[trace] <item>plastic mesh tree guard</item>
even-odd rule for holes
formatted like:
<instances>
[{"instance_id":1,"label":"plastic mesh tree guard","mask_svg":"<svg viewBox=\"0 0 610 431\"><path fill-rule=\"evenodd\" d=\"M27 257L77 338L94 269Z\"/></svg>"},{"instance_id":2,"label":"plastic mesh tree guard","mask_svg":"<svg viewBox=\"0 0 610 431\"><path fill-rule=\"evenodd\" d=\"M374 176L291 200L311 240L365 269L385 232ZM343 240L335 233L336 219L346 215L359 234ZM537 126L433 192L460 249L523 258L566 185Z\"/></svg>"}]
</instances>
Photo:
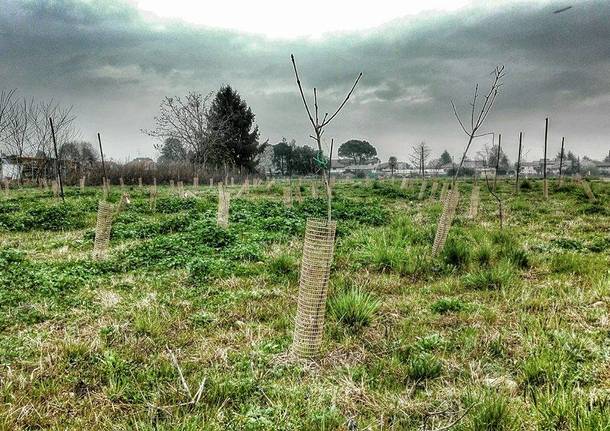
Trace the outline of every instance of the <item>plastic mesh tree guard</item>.
<instances>
[{"instance_id":1,"label":"plastic mesh tree guard","mask_svg":"<svg viewBox=\"0 0 610 431\"><path fill-rule=\"evenodd\" d=\"M290 186L283 188L283 202L286 207L291 208L292 206L292 195L291 188Z\"/></svg>"},{"instance_id":2,"label":"plastic mesh tree guard","mask_svg":"<svg viewBox=\"0 0 610 431\"><path fill-rule=\"evenodd\" d=\"M107 180L103 178L102 181L102 198L103 200L107 200L108 198L109 192Z\"/></svg>"},{"instance_id":3,"label":"plastic mesh tree guard","mask_svg":"<svg viewBox=\"0 0 610 431\"><path fill-rule=\"evenodd\" d=\"M218 190L218 200L217 221L217 225L223 228L227 228L229 224L230 195L230 192L226 190L223 185L219 185Z\"/></svg>"},{"instance_id":4,"label":"plastic mesh tree guard","mask_svg":"<svg viewBox=\"0 0 610 431\"><path fill-rule=\"evenodd\" d=\"M80 191L83 192L85 191L85 177L81 177L80 180L80 184L79 182L80 187Z\"/></svg>"},{"instance_id":5,"label":"plastic mesh tree guard","mask_svg":"<svg viewBox=\"0 0 610 431\"><path fill-rule=\"evenodd\" d=\"M235 180L234 182L234 177L231 177L230 181L230 185L233 186L234 186Z\"/></svg>"},{"instance_id":6,"label":"plastic mesh tree guard","mask_svg":"<svg viewBox=\"0 0 610 431\"><path fill-rule=\"evenodd\" d=\"M312 198L317 198L318 196L318 194L317 183L314 181L311 186L311 192Z\"/></svg>"},{"instance_id":7,"label":"plastic mesh tree guard","mask_svg":"<svg viewBox=\"0 0 610 431\"><path fill-rule=\"evenodd\" d=\"M548 183L547 179L544 179L543 182L543 195L544 199L548 199Z\"/></svg>"},{"instance_id":8,"label":"plastic mesh tree guard","mask_svg":"<svg viewBox=\"0 0 610 431\"><path fill-rule=\"evenodd\" d=\"M59 195L59 187L57 181L52 181L51 186L53 194L53 195L56 199Z\"/></svg>"},{"instance_id":9,"label":"plastic mesh tree guard","mask_svg":"<svg viewBox=\"0 0 610 431\"><path fill-rule=\"evenodd\" d=\"M443 211L439 220L433 246L432 252L433 256L437 256L443 249L459 202L459 192L456 186L449 193L447 198L443 207Z\"/></svg>"},{"instance_id":10,"label":"plastic mesh tree guard","mask_svg":"<svg viewBox=\"0 0 610 431\"><path fill-rule=\"evenodd\" d=\"M303 200L301 192L301 188L300 184L297 184L294 194L296 202L302 203Z\"/></svg>"},{"instance_id":11,"label":"plastic mesh tree guard","mask_svg":"<svg viewBox=\"0 0 610 431\"><path fill-rule=\"evenodd\" d=\"M275 182L272 178L271 180L268 181L266 186L266 190L269 191L273 186Z\"/></svg>"},{"instance_id":12,"label":"plastic mesh tree guard","mask_svg":"<svg viewBox=\"0 0 610 431\"><path fill-rule=\"evenodd\" d=\"M449 187L449 183L448 182L444 182L442 187L441 190L440 197L440 201L444 203L445 199L446 199Z\"/></svg>"},{"instance_id":13,"label":"plastic mesh tree guard","mask_svg":"<svg viewBox=\"0 0 610 431\"><path fill-rule=\"evenodd\" d=\"M470 199L469 216L472 219L476 219L478 215L478 211L480 198L480 191L479 186L473 186Z\"/></svg>"},{"instance_id":14,"label":"plastic mesh tree guard","mask_svg":"<svg viewBox=\"0 0 610 431\"><path fill-rule=\"evenodd\" d=\"M10 194L10 184L8 180L6 179L4 180L3 181L4 189L4 193L7 198Z\"/></svg>"},{"instance_id":15,"label":"plastic mesh tree guard","mask_svg":"<svg viewBox=\"0 0 610 431\"><path fill-rule=\"evenodd\" d=\"M198 188L199 186L199 179L196 175L194 178L193 176L193 186L194 188Z\"/></svg>"},{"instance_id":16,"label":"plastic mesh tree guard","mask_svg":"<svg viewBox=\"0 0 610 431\"><path fill-rule=\"evenodd\" d=\"M210 179L209 177L209 186L212 187L214 186L214 180L212 176Z\"/></svg>"},{"instance_id":17,"label":"plastic mesh tree guard","mask_svg":"<svg viewBox=\"0 0 610 431\"><path fill-rule=\"evenodd\" d=\"M184 190L184 185L182 181L178 181L177 184L177 191L179 196L181 197L185 197Z\"/></svg>"},{"instance_id":18,"label":"plastic mesh tree guard","mask_svg":"<svg viewBox=\"0 0 610 431\"><path fill-rule=\"evenodd\" d=\"M142 177L139 177L138 180L138 187L141 188L143 187L143 182Z\"/></svg>"},{"instance_id":19,"label":"plastic mesh tree guard","mask_svg":"<svg viewBox=\"0 0 610 431\"><path fill-rule=\"evenodd\" d=\"M125 192L125 193L122 194L117 207L117 213L122 212L126 207L126 206L130 204L130 201L129 194Z\"/></svg>"},{"instance_id":20,"label":"plastic mesh tree guard","mask_svg":"<svg viewBox=\"0 0 610 431\"><path fill-rule=\"evenodd\" d=\"M249 185L250 187L249 179L245 177L243 185L243 190L244 194L248 194L249 192Z\"/></svg>"},{"instance_id":21,"label":"plastic mesh tree guard","mask_svg":"<svg viewBox=\"0 0 610 431\"><path fill-rule=\"evenodd\" d=\"M123 177L119 177L119 184L121 189L124 188L124 181Z\"/></svg>"},{"instance_id":22,"label":"plastic mesh tree guard","mask_svg":"<svg viewBox=\"0 0 610 431\"><path fill-rule=\"evenodd\" d=\"M438 186L438 182L434 181L433 182L431 188L430 195L429 199L432 201L433 200L435 200L436 190L437 192Z\"/></svg>"},{"instance_id":23,"label":"plastic mesh tree guard","mask_svg":"<svg viewBox=\"0 0 610 431\"><path fill-rule=\"evenodd\" d=\"M93 259L99 260L104 259L107 255L110 236L113 212L113 205L105 201L99 201L98 208L96 226L94 244L93 252L92 255Z\"/></svg>"},{"instance_id":24,"label":"plastic mesh tree guard","mask_svg":"<svg viewBox=\"0 0 610 431\"><path fill-rule=\"evenodd\" d=\"M422 182L418 197L418 200L422 200L424 196L427 184L425 178Z\"/></svg>"},{"instance_id":25,"label":"plastic mesh tree guard","mask_svg":"<svg viewBox=\"0 0 610 431\"><path fill-rule=\"evenodd\" d=\"M336 227L336 222L323 219L308 219L306 227L300 275L298 301L292 350L295 355L301 358L311 358L318 354L323 335L326 301L331 265L334 251L334 243Z\"/></svg>"},{"instance_id":26,"label":"plastic mesh tree guard","mask_svg":"<svg viewBox=\"0 0 610 431\"><path fill-rule=\"evenodd\" d=\"M154 186L150 189L149 200L149 206L151 211L155 211L156 210L157 190L156 186Z\"/></svg>"},{"instance_id":27,"label":"plastic mesh tree guard","mask_svg":"<svg viewBox=\"0 0 610 431\"><path fill-rule=\"evenodd\" d=\"M596 201L596 198L592 190L588 181L581 181L583 190L591 203Z\"/></svg>"},{"instance_id":28,"label":"plastic mesh tree guard","mask_svg":"<svg viewBox=\"0 0 610 431\"><path fill-rule=\"evenodd\" d=\"M403 190L401 189L406 189L407 185L407 178L405 177L404 176L401 182L400 189Z\"/></svg>"},{"instance_id":29,"label":"plastic mesh tree guard","mask_svg":"<svg viewBox=\"0 0 610 431\"><path fill-rule=\"evenodd\" d=\"M174 189L175 185L175 184L174 180L170 180L170 188L173 189Z\"/></svg>"}]
</instances>

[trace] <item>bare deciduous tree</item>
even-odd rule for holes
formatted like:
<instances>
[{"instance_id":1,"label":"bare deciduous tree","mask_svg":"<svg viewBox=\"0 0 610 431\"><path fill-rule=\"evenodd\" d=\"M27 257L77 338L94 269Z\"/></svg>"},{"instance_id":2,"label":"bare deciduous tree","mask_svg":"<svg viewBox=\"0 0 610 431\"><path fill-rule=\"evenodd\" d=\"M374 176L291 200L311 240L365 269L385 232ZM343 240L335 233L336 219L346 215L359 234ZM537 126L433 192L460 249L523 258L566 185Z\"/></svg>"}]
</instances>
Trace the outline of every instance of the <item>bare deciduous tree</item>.
<instances>
[{"instance_id":1,"label":"bare deciduous tree","mask_svg":"<svg viewBox=\"0 0 610 431\"><path fill-rule=\"evenodd\" d=\"M430 156L431 152L429 148L425 142L420 143L412 147L412 152L410 156L410 160L415 167L416 165L420 174L421 174L422 180L425 178L425 167L426 163Z\"/></svg>"},{"instance_id":2,"label":"bare deciduous tree","mask_svg":"<svg viewBox=\"0 0 610 431\"><path fill-rule=\"evenodd\" d=\"M23 157L28 149L32 132L32 127L30 121L29 110L33 102L24 98L21 102L13 104L9 113L8 124L5 130L5 145L11 155L17 156L19 158Z\"/></svg>"},{"instance_id":3,"label":"bare deciduous tree","mask_svg":"<svg viewBox=\"0 0 610 431\"><path fill-rule=\"evenodd\" d=\"M5 132L9 125L10 121L11 113L15 104L14 95L16 91L15 88L11 90L2 90L0 93L0 143L4 144Z\"/></svg>"},{"instance_id":4,"label":"bare deciduous tree","mask_svg":"<svg viewBox=\"0 0 610 431\"><path fill-rule=\"evenodd\" d=\"M319 110L317 96L317 90L314 86L313 92L314 98L314 108L313 115L306 100L300 80L294 57L291 53L291 58L296 80L304 106L311 124L314 130L314 134L309 136L317 143L318 153L318 160L321 170L321 175L326 187L328 202L328 220L331 220L332 211L331 206L332 192L330 184L330 172L333 148L333 139L331 142L328 159L326 161L322 147L322 138L324 133L324 129L338 114L346 104L362 76L362 73L359 73L354 83L343 101L331 116L327 111L321 121L319 117Z\"/></svg>"},{"instance_id":5,"label":"bare deciduous tree","mask_svg":"<svg viewBox=\"0 0 610 431\"><path fill-rule=\"evenodd\" d=\"M501 65L496 67L492 73L493 77L492 83L490 88L484 99L482 105L479 101L479 85L476 83L470 111L470 125L465 125L457 111L455 104L451 101L454 114L461 128L468 138L467 144L465 148L459 164L455 171L452 183L455 183L471 145L474 139L490 133L480 133L481 128L495 104L496 98L502 85L502 80L505 75L504 70L504 66Z\"/></svg>"},{"instance_id":6,"label":"bare deciduous tree","mask_svg":"<svg viewBox=\"0 0 610 431\"><path fill-rule=\"evenodd\" d=\"M171 139L177 139L186 149L190 159L194 162L205 166L210 161L223 159L219 129L212 130L209 126L208 119L209 106L212 93L205 95L195 92L190 92L184 99L180 97L165 97L160 105L160 114L154 118L155 126L152 130L145 129L141 131L148 135L162 140Z\"/></svg>"},{"instance_id":7,"label":"bare deciduous tree","mask_svg":"<svg viewBox=\"0 0 610 431\"><path fill-rule=\"evenodd\" d=\"M50 125L49 118L53 118L56 138L59 146L74 139L77 134L73 124L76 117L72 110L72 106L64 107L52 100L48 101L43 101L37 104L32 104L29 114L31 118L33 130L32 143L32 154L46 158L52 157L53 151L53 144Z\"/></svg>"}]
</instances>

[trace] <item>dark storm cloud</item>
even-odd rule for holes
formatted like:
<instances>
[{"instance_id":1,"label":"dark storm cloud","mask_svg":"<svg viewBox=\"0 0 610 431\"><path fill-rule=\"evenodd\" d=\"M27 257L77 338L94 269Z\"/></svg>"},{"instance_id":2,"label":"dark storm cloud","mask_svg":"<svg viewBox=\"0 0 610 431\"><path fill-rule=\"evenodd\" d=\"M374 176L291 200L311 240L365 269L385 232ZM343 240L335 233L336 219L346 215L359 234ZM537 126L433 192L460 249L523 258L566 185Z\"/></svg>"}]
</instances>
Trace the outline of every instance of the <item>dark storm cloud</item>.
<instances>
[{"instance_id":1,"label":"dark storm cloud","mask_svg":"<svg viewBox=\"0 0 610 431\"><path fill-rule=\"evenodd\" d=\"M150 151L150 143L138 130L149 126L157 104L163 95L181 94L192 88L208 93L223 83L232 83L255 110L263 139L270 137L272 142L286 135L304 144L309 133L292 74L289 53L295 53L306 88L318 87L325 110L331 110L360 71L365 74L353 100L329 131L340 141L359 136L377 144L385 158L392 153L405 157L411 144L426 139L437 152L446 147L455 153L463 142L447 103L454 97L464 108L477 80L484 87L495 64L505 64L508 72L504 89L488 128L516 135L519 129L537 126L547 115L570 124L570 129L560 132L583 141L578 147L597 155L605 153L610 126L606 124L610 99L610 4L606 1L583 1L567 12L553 15L554 4L525 3L496 8L475 7L444 15L423 14L416 17L399 19L373 30L329 35L319 39L273 40L261 36L189 25L175 20L161 20L143 15L128 3L116 0L85 2L71 0L19 2L0 0L0 50L2 54L0 73L4 87L19 87L23 94L53 96L74 104L84 127L111 129L110 148L118 156ZM580 126L573 116L587 116Z\"/></svg>"}]
</instances>

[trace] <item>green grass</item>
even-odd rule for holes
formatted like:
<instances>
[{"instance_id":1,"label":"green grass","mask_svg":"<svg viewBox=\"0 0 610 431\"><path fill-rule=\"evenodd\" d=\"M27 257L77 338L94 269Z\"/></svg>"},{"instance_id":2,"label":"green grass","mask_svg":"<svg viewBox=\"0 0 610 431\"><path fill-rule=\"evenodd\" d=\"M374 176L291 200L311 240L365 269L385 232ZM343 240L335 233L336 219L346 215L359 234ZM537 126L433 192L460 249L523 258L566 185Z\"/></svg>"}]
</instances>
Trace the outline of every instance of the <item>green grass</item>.
<instances>
[{"instance_id":1,"label":"green grass","mask_svg":"<svg viewBox=\"0 0 610 431\"><path fill-rule=\"evenodd\" d=\"M336 293L329 298L328 303L328 309L329 315L335 319L352 332L357 332L363 328L370 325L381 304L381 302L371 294L358 287L353 287L348 290Z\"/></svg>"},{"instance_id":2,"label":"green grass","mask_svg":"<svg viewBox=\"0 0 610 431\"><path fill-rule=\"evenodd\" d=\"M50 192L25 188L12 190L10 198L0 197L0 430L38 429L247 430L341 430L356 422L358 429L433 429L451 426L456 430L610 430L610 345L608 338L610 283L610 182L593 181L597 202L590 204L579 187L567 180L560 190L551 183L549 200L543 200L540 180L528 179L514 197L513 184L500 179L498 189L508 210L504 229L498 229L496 202L482 186L479 216L475 222L467 217L470 183L460 183L462 198L443 253L432 258L431 247L441 209L439 203L417 199L419 184L401 191L400 181L338 182L334 190L333 217L338 221L335 257L332 266L324 336L319 357L312 361L292 361L290 356L306 218L325 216L325 200L308 198L311 184L303 180L303 202L286 209L282 203L283 185L254 187L248 196L232 199L229 229L216 228L217 192L205 186L185 200L161 186L156 211L150 211L147 189L130 188L132 204L114 218L109 258L99 263L91 259L99 189L66 187L66 205L54 200ZM120 190L114 187L109 200L119 202ZM203 382L199 400L192 399Z\"/></svg>"}]
</instances>

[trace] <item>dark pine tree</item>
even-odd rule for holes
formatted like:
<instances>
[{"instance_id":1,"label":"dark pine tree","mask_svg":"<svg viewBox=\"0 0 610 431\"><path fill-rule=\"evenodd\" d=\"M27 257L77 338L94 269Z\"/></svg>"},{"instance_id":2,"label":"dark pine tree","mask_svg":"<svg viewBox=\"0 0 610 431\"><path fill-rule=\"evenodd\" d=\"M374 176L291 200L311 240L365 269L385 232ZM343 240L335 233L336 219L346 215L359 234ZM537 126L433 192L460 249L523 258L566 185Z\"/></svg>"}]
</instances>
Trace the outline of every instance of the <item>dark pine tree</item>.
<instances>
[{"instance_id":1,"label":"dark pine tree","mask_svg":"<svg viewBox=\"0 0 610 431\"><path fill-rule=\"evenodd\" d=\"M214 135L214 139L218 142L219 150L214 158L220 163L229 163L253 173L256 167L256 159L264 147L258 143L259 134L258 127L254 123L255 115L236 91L227 85L220 88L211 104L208 116L209 125Z\"/></svg>"}]
</instances>

